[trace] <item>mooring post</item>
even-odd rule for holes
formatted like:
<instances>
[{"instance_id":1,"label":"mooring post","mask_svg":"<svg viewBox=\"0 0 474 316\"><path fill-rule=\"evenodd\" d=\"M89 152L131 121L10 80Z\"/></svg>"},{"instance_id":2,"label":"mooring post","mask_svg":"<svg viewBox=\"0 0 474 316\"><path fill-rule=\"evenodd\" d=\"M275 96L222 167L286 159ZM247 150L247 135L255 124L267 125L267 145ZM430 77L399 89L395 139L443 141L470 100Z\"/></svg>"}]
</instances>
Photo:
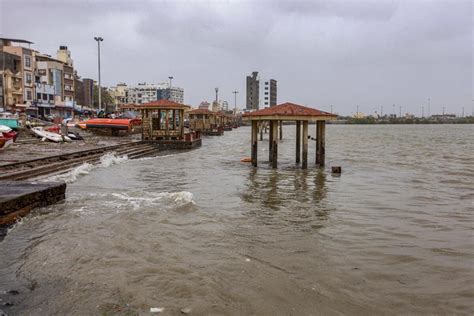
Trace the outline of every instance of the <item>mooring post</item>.
<instances>
[{"instance_id":1,"label":"mooring post","mask_svg":"<svg viewBox=\"0 0 474 316\"><path fill-rule=\"evenodd\" d=\"M284 121L279 121L279 129L280 127L279 132L279 139L282 140L283 136L283 132L282 130L283 126L282 122Z\"/></svg>"},{"instance_id":2,"label":"mooring post","mask_svg":"<svg viewBox=\"0 0 474 316\"><path fill-rule=\"evenodd\" d=\"M272 155L272 159L271 164L272 162L272 168L277 168L278 152L278 136L277 132L278 128L278 121L272 121L273 134Z\"/></svg>"},{"instance_id":3,"label":"mooring post","mask_svg":"<svg viewBox=\"0 0 474 316\"><path fill-rule=\"evenodd\" d=\"M274 134L272 121L268 121L269 135L269 162L273 161L272 160L272 154L273 156L272 150L273 138L273 134Z\"/></svg>"},{"instance_id":4,"label":"mooring post","mask_svg":"<svg viewBox=\"0 0 474 316\"><path fill-rule=\"evenodd\" d=\"M303 141L303 145L302 164L302 169L307 169L308 147L308 121L303 121L303 136L302 134Z\"/></svg>"},{"instance_id":5,"label":"mooring post","mask_svg":"<svg viewBox=\"0 0 474 316\"><path fill-rule=\"evenodd\" d=\"M316 128L316 133L317 137L316 144L316 165L323 167L325 164L325 121L317 121Z\"/></svg>"},{"instance_id":6,"label":"mooring post","mask_svg":"<svg viewBox=\"0 0 474 316\"><path fill-rule=\"evenodd\" d=\"M301 149L301 121L296 121L296 163L300 163Z\"/></svg>"},{"instance_id":7,"label":"mooring post","mask_svg":"<svg viewBox=\"0 0 474 316\"><path fill-rule=\"evenodd\" d=\"M252 120L252 124L251 141L252 145L251 146L251 158L252 164L255 168L257 165L257 159L258 139L258 121L254 120Z\"/></svg>"}]
</instances>

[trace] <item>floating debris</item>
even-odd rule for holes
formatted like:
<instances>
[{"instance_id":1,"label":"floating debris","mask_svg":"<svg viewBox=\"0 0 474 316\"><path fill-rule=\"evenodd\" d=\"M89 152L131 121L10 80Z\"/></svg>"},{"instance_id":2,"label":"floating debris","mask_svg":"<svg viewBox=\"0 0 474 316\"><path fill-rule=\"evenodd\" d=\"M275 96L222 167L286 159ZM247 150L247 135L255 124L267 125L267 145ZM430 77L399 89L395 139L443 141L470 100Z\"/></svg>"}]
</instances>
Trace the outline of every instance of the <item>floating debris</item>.
<instances>
[{"instance_id":1,"label":"floating debris","mask_svg":"<svg viewBox=\"0 0 474 316\"><path fill-rule=\"evenodd\" d=\"M158 307L151 307L150 309L150 313L160 313L164 311L164 308Z\"/></svg>"}]
</instances>

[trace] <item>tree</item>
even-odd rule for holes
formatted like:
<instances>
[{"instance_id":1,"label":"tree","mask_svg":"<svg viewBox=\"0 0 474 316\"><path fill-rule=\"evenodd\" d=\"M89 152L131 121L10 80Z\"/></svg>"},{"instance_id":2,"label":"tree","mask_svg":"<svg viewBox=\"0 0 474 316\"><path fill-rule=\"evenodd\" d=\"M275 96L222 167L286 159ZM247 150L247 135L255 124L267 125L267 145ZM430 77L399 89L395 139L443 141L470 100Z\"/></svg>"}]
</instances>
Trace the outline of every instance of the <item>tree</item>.
<instances>
[{"instance_id":1,"label":"tree","mask_svg":"<svg viewBox=\"0 0 474 316\"><path fill-rule=\"evenodd\" d=\"M113 105L114 103L113 97L110 94L106 88L102 87L101 100L102 105L101 109L105 110L107 106ZM99 108L98 103L99 105L98 86L94 85L93 97L94 99L94 106L95 108Z\"/></svg>"}]
</instances>

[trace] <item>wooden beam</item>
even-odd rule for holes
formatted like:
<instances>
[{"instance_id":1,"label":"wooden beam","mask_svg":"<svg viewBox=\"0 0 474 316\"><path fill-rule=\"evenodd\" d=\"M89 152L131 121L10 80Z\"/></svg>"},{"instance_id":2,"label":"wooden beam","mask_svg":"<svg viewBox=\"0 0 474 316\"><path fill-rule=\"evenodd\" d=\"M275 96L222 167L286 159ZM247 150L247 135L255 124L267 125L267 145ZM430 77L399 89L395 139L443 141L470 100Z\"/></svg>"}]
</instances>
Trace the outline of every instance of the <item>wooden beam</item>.
<instances>
[{"instance_id":1,"label":"wooden beam","mask_svg":"<svg viewBox=\"0 0 474 316\"><path fill-rule=\"evenodd\" d=\"M300 163L301 153L301 121L296 121L296 163Z\"/></svg>"},{"instance_id":2,"label":"wooden beam","mask_svg":"<svg viewBox=\"0 0 474 316\"><path fill-rule=\"evenodd\" d=\"M269 162L273 161L272 160L272 153L273 135L273 128L272 121L270 121L268 122L269 132Z\"/></svg>"},{"instance_id":3,"label":"wooden beam","mask_svg":"<svg viewBox=\"0 0 474 316\"><path fill-rule=\"evenodd\" d=\"M272 121L273 131L272 155L272 159L271 164L272 164L272 168L277 168L278 154L278 133L277 135L278 127L278 121Z\"/></svg>"},{"instance_id":4,"label":"wooden beam","mask_svg":"<svg viewBox=\"0 0 474 316\"><path fill-rule=\"evenodd\" d=\"M252 121L251 143L251 161L253 166L255 167L257 166L258 140L258 121Z\"/></svg>"},{"instance_id":5,"label":"wooden beam","mask_svg":"<svg viewBox=\"0 0 474 316\"><path fill-rule=\"evenodd\" d=\"M325 121L317 121L316 128L316 136L317 138L316 143L316 165L323 167L325 164Z\"/></svg>"},{"instance_id":6,"label":"wooden beam","mask_svg":"<svg viewBox=\"0 0 474 316\"><path fill-rule=\"evenodd\" d=\"M302 136L303 140L303 144L302 163L302 169L307 169L308 153L308 121L303 121L303 134Z\"/></svg>"},{"instance_id":7,"label":"wooden beam","mask_svg":"<svg viewBox=\"0 0 474 316\"><path fill-rule=\"evenodd\" d=\"M282 140L283 136L283 132L282 128L283 130L283 126L282 122L284 121L279 121L279 139Z\"/></svg>"}]
</instances>

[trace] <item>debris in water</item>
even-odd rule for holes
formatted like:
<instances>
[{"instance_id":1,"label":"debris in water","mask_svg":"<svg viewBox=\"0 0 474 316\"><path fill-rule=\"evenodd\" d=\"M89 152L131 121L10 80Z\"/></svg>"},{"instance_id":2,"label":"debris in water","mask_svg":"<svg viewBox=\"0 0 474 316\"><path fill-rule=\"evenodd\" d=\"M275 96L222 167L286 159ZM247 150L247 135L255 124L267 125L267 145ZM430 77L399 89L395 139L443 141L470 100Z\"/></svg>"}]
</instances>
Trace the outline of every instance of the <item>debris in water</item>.
<instances>
[{"instance_id":1,"label":"debris in water","mask_svg":"<svg viewBox=\"0 0 474 316\"><path fill-rule=\"evenodd\" d=\"M246 262L250 262L251 260L248 258L245 259Z\"/></svg>"},{"instance_id":2,"label":"debris in water","mask_svg":"<svg viewBox=\"0 0 474 316\"><path fill-rule=\"evenodd\" d=\"M181 308L181 312L184 314L188 314L191 313L192 309L191 311L191 308L184 308L182 310Z\"/></svg>"},{"instance_id":3,"label":"debris in water","mask_svg":"<svg viewBox=\"0 0 474 316\"><path fill-rule=\"evenodd\" d=\"M152 307L151 309L150 307L150 313L160 313L164 311L164 308L157 307L157 308Z\"/></svg>"}]
</instances>

